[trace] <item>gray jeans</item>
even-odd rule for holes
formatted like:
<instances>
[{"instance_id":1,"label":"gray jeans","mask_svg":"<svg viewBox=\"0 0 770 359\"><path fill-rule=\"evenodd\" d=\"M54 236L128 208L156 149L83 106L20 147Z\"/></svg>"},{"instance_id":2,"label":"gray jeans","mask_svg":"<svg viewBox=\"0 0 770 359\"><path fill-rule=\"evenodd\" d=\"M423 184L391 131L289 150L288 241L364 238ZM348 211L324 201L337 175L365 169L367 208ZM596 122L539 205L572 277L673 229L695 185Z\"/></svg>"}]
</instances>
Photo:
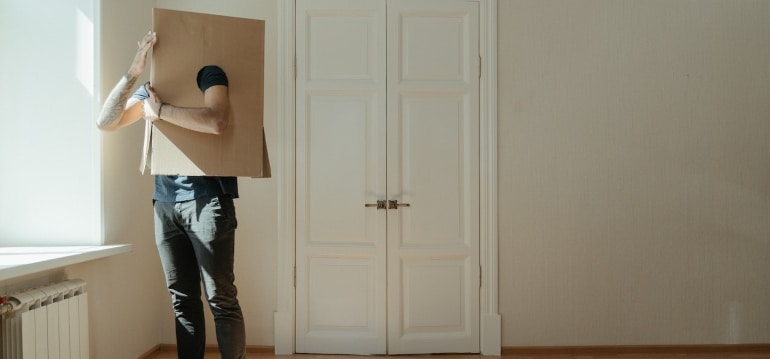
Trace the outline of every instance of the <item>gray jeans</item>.
<instances>
[{"instance_id":1,"label":"gray jeans","mask_svg":"<svg viewBox=\"0 0 770 359\"><path fill-rule=\"evenodd\" d=\"M233 198L221 196L175 203L154 201L156 243L171 297L176 320L176 335L179 359L204 359L206 335L200 282L202 281L208 303L214 317L217 340L222 359L245 359L245 331L243 316L238 302L233 270L234 248L234 237L237 224Z\"/></svg>"}]
</instances>

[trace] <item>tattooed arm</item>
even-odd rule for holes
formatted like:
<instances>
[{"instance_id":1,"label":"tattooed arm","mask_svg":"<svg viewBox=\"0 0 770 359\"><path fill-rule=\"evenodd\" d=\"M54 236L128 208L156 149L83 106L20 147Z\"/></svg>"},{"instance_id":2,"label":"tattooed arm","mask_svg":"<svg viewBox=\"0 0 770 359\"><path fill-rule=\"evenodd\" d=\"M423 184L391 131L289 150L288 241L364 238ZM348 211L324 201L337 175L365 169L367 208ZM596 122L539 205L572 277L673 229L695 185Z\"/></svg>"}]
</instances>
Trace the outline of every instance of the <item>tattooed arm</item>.
<instances>
[{"instance_id":1,"label":"tattooed arm","mask_svg":"<svg viewBox=\"0 0 770 359\"><path fill-rule=\"evenodd\" d=\"M155 32L149 32L138 44L139 48L128 71L118 82L107 97L97 120L97 125L99 129L109 131L118 129L137 121L143 117L142 101L131 97L133 89L138 78L145 68L147 55L156 42L157 38Z\"/></svg>"}]
</instances>

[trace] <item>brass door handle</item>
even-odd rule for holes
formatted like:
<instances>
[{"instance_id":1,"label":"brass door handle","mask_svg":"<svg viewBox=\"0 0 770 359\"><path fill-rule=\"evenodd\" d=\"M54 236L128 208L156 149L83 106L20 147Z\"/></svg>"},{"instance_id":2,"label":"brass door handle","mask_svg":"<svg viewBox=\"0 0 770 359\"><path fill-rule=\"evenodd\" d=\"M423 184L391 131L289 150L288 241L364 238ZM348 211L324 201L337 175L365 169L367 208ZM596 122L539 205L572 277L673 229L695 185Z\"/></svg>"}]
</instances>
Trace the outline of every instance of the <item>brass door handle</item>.
<instances>
[{"instance_id":1,"label":"brass door handle","mask_svg":"<svg viewBox=\"0 0 770 359\"><path fill-rule=\"evenodd\" d=\"M388 203L388 209L397 209L400 207L410 207L410 204L408 203L398 203L398 201L396 200L389 200Z\"/></svg>"},{"instance_id":2,"label":"brass door handle","mask_svg":"<svg viewBox=\"0 0 770 359\"><path fill-rule=\"evenodd\" d=\"M384 200L377 200L376 203L369 203L365 204L365 207L376 207L378 211L379 210L382 209L386 209L386 201Z\"/></svg>"}]
</instances>

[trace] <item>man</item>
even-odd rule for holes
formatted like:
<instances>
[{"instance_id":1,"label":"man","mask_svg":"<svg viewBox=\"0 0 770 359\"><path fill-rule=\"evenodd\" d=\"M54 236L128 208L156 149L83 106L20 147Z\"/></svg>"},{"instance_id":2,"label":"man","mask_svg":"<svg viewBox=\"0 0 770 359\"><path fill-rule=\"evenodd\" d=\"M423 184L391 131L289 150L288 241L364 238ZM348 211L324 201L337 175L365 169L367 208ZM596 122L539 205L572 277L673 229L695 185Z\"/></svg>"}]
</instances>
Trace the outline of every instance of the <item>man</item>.
<instances>
[{"instance_id":1,"label":"man","mask_svg":"<svg viewBox=\"0 0 770 359\"><path fill-rule=\"evenodd\" d=\"M200 284L202 280L209 306L214 316L217 341L223 359L245 358L245 333L243 317L238 301L233 272L234 235L237 224L233 199L238 197L237 177L156 176L153 198L156 242L172 301L176 319L176 334L179 359L203 359L205 349L205 331L203 307L200 297ZM149 83L130 94L145 67L148 52L157 41L157 35L151 31L138 43L139 47L127 73L120 79L107 98L97 121L99 129L110 131L120 129L141 119L148 121L163 121L195 131L219 135L228 128L230 110L227 75L218 66L204 66L197 75L198 86L203 93L204 105L198 108L180 107L162 102Z\"/></svg>"}]
</instances>

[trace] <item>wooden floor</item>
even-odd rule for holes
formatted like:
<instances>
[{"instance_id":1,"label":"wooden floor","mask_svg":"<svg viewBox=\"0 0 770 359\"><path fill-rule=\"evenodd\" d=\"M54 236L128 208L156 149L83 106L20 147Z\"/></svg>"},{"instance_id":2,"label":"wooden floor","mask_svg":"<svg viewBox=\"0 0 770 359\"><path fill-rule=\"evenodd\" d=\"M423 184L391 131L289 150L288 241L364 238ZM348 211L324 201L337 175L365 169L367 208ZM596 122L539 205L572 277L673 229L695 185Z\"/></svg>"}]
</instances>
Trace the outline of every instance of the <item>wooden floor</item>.
<instances>
[{"instance_id":1,"label":"wooden floor","mask_svg":"<svg viewBox=\"0 0 770 359\"><path fill-rule=\"evenodd\" d=\"M685 354L680 353L678 354L613 354L581 355L559 354L505 355L500 358L505 359L766 359L770 358L770 354L764 353L753 354L749 353L739 353L731 354L727 353L715 354L705 354L701 353ZM247 359L264 358L310 359L377 359L377 356L360 356L304 355L276 356L265 354L248 354ZM449 359L468 359L491 358L478 355L435 355L430 358ZM161 352L156 355L149 357L155 359L177 359L176 354L168 352ZM205 359L222 359L219 355L215 353L205 355ZM419 359L426 358L426 356L398 356L393 358L404 358L408 359L415 358Z\"/></svg>"},{"instance_id":2,"label":"wooden floor","mask_svg":"<svg viewBox=\"0 0 770 359\"><path fill-rule=\"evenodd\" d=\"M534 350L504 350L501 359L770 359L770 347L766 346L759 347L739 347L733 350L728 348L698 348L688 349L676 348L669 350L662 348L655 349L643 348L636 350L632 348L611 349L562 349L558 348ZM247 358L252 359L372 359L381 358L404 359L470 359L495 358L478 355L450 354L392 356L370 356L298 354L287 356L275 356L271 350L258 349L249 351ZM176 354L174 348L162 347L153 353L139 359L176 359ZM214 350L208 350L205 359L221 359L220 355Z\"/></svg>"}]
</instances>

